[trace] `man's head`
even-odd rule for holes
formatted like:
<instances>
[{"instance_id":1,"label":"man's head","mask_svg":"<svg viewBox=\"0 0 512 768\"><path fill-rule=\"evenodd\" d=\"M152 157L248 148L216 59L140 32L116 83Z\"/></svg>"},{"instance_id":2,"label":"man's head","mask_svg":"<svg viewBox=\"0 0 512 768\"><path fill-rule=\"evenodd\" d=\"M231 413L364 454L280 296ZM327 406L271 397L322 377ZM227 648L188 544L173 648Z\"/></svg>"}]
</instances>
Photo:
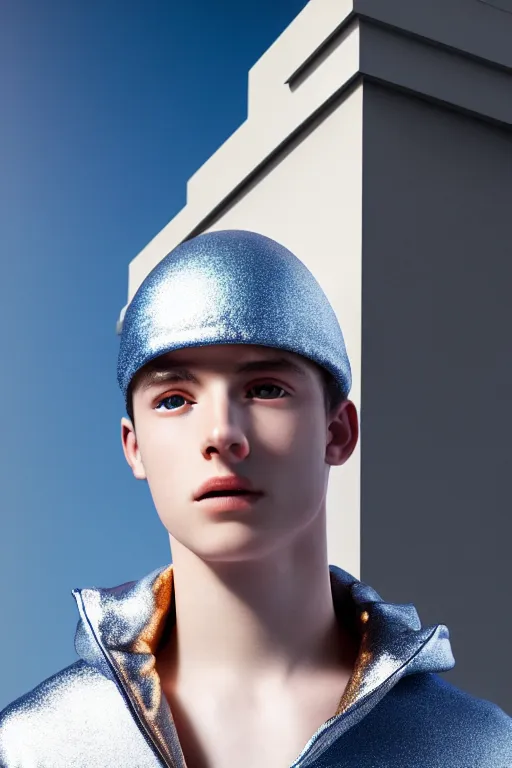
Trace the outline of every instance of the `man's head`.
<instances>
[{"instance_id":1,"label":"man's head","mask_svg":"<svg viewBox=\"0 0 512 768\"><path fill-rule=\"evenodd\" d=\"M205 234L178 247L149 274L131 303L124 319L118 367L118 378L131 420L123 419L122 433L125 455L137 478L147 479L159 515L171 535L208 560L257 556L278 545L311 523L323 506L330 466L344 463L353 451L358 437L357 413L347 395L350 388L350 367L341 330L327 298L310 272L294 255L272 240L250 232L230 231ZM223 526L214 525L203 502L193 499L198 486L210 477L229 474L247 477L264 495L257 501L257 515L244 517L239 511L222 517ZM226 537L226 524L232 533Z\"/></svg>"},{"instance_id":2,"label":"man's head","mask_svg":"<svg viewBox=\"0 0 512 768\"><path fill-rule=\"evenodd\" d=\"M132 393L133 423L124 418L122 424L122 438L126 458L136 478L147 480L160 519L173 538L206 561L259 558L283 546L311 524L323 509L330 466L343 464L352 453L358 438L357 416L354 405L345 398L327 416L324 379L317 365L296 354L256 345L214 345L174 351L145 366L135 378ZM227 513L211 515L204 503L193 498L201 484L210 478L235 474L250 481L254 489L264 493L250 514L244 509Z\"/></svg>"}]
</instances>

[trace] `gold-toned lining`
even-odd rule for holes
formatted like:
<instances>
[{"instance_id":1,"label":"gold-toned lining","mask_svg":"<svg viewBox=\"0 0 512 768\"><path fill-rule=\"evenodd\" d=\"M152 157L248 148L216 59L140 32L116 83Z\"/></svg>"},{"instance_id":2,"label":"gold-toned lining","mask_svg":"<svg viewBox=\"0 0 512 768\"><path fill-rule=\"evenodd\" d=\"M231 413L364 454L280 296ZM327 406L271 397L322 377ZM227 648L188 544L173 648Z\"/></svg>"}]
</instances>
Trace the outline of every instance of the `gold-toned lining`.
<instances>
[{"instance_id":1,"label":"gold-toned lining","mask_svg":"<svg viewBox=\"0 0 512 768\"><path fill-rule=\"evenodd\" d=\"M174 578L173 577L173 566L169 565L156 579L153 585L152 589L154 597L154 610L150 620L136 640L133 646L133 652L138 653L147 653L155 655L166 625L166 621L172 598Z\"/></svg>"}]
</instances>

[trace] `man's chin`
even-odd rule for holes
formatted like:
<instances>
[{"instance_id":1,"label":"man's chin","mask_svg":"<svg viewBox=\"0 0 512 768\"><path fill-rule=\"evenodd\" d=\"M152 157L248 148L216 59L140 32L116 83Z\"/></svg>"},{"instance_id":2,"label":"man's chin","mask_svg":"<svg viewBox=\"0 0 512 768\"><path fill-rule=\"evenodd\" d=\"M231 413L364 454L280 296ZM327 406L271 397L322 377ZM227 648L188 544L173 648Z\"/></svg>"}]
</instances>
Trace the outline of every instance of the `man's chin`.
<instances>
[{"instance_id":1,"label":"man's chin","mask_svg":"<svg viewBox=\"0 0 512 768\"><path fill-rule=\"evenodd\" d=\"M263 560L270 556L279 548L276 533L268 530L264 531L255 531L244 527L236 531L231 530L215 531L213 535L211 531L202 531L200 536L183 536L179 541L170 534L171 546L173 556L179 556L179 551L183 549L206 563L216 564L252 562L259 559Z\"/></svg>"}]
</instances>

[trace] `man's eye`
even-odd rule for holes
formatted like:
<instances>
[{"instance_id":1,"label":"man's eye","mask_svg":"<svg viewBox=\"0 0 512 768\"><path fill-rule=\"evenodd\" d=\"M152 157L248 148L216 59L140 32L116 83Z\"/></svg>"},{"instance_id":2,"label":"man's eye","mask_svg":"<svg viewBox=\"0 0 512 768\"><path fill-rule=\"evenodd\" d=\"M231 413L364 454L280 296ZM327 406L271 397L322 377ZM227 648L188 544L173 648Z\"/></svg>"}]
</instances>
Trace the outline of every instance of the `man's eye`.
<instances>
[{"instance_id":1,"label":"man's eye","mask_svg":"<svg viewBox=\"0 0 512 768\"><path fill-rule=\"evenodd\" d=\"M167 396L157 403L155 410L160 412L165 411L175 410L181 407L185 402L189 402L183 395L175 394Z\"/></svg>"},{"instance_id":2,"label":"man's eye","mask_svg":"<svg viewBox=\"0 0 512 768\"><path fill-rule=\"evenodd\" d=\"M254 392L258 390L260 391L260 394L255 396L262 399L279 399L283 397L287 397L288 393L280 386L269 383L266 383L253 386L248 392ZM277 397L267 396L268 391L272 391L272 390L276 391L281 392Z\"/></svg>"}]
</instances>

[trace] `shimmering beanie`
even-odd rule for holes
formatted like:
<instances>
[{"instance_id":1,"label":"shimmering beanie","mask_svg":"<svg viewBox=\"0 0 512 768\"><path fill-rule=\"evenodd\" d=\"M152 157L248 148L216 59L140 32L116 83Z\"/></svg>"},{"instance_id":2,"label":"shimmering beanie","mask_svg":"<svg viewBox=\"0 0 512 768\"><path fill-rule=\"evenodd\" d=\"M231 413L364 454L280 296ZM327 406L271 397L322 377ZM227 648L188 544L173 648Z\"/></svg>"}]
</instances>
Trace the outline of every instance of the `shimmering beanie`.
<instances>
[{"instance_id":1,"label":"shimmering beanie","mask_svg":"<svg viewBox=\"0 0 512 768\"><path fill-rule=\"evenodd\" d=\"M304 264L286 248L269 238L249 231L226 230L202 234L181 244L168 254L149 274L139 288L128 307L123 321L118 362L118 381L126 401L130 381L140 369L154 358L177 349L218 344L242 344L261 345L290 351L313 361L331 373L345 397L349 393L351 385L351 371L342 332L333 309L319 284Z\"/></svg>"}]
</instances>

